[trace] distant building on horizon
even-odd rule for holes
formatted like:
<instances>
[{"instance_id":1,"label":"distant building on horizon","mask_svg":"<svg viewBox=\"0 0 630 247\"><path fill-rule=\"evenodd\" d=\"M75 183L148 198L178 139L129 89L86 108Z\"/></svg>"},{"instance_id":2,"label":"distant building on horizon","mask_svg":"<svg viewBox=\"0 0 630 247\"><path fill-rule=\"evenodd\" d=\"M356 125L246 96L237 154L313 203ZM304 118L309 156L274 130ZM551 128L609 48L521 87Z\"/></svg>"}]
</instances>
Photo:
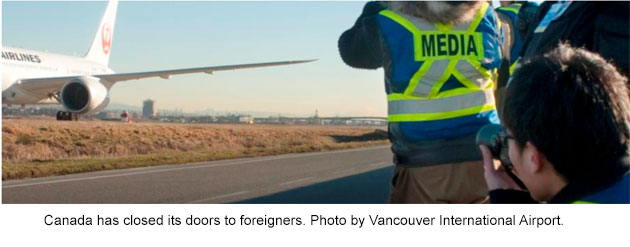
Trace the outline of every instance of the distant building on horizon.
<instances>
[{"instance_id":1,"label":"distant building on horizon","mask_svg":"<svg viewBox=\"0 0 630 247\"><path fill-rule=\"evenodd\" d=\"M143 104L142 117L148 119L155 118L157 114L157 113L155 109L155 101L150 99L148 99L143 102Z\"/></svg>"}]
</instances>

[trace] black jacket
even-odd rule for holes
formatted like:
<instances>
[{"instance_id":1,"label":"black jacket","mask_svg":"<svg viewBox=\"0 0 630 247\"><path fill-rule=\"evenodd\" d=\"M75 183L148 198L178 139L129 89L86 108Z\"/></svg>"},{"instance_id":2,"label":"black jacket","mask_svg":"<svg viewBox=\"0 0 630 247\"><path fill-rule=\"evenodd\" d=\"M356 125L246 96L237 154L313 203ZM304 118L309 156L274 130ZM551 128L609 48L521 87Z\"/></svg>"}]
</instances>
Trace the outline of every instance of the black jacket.
<instances>
[{"instance_id":1,"label":"black jacket","mask_svg":"<svg viewBox=\"0 0 630 247\"><path fill-rule=\"evenodd\" d=\"M385 6L377 2L369 2L365 5L362 13L351 28L343 33L339 39L338 44L339 52L342 59L346 64L354 68L371 69L375 69L386 66L385 61L391 60L386 52L388 51L383 45L382 37L376 20L379 12L385 9Z\"/></svg>"},{"instance_id":2,"label":"black jacket","mask_svg":"<svg viewBox=\"0 0 630 247\"><path fill-rule=\"evenodd\" d=\"M598 54L615 64L622 74L627 76L630 69L630 2L612 2L590 1L588 2L572 2L563 14L549 24L543 33L533 33L537 25L545 16L550 8L555 2L544 2L538 10L536 20L529 28L527 38L524 44L525 49L521 52L521 58L526 59L539 54L543 54L555 48L561 42L565 42L574 47L583 47Z\"/></svg>"},{"instance_id":3,"label":"black jacket","mask_svg":"<svg viewBox=\"0 0 630 247\"><path fill-rule=\"evenodd\" d=\"M572 203L579 200L587 200L594 199L602 203L630 203L630 186L628 186L628 179L630 168L630 159L626 157L613 163L616 165L599 166L606 169L594 169L590 172L572 180L562 189L547 202L554 204L563 204ZM489 192L490 199L490 203L497 204L520 204L539 203L530 196L528 191L514 190L496 189Z\"/></svg>"}]
</instances>

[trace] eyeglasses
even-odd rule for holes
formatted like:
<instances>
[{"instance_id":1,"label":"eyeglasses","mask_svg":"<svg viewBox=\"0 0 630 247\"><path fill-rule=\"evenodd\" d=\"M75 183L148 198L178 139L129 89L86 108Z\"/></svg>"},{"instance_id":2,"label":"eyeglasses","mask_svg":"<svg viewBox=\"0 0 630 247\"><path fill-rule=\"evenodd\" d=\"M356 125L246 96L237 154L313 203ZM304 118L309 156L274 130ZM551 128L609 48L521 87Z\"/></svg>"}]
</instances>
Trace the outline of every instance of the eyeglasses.
<instances>
[{"instance_id":1,"label":"eyeglasses","mask_svg":"<svg viewBox=\"0 0 630 247\"><path fill-rule=\"evenodd\" d=\"M508 140L511 139L515 139L515 137L503 129L499 135L498 139L499 138L501 143L503 152L506 152L501 154L501 156L506 156L501 158L502 162L501 162L505 169L508 170L513 171L514 169L513 165L509 159L508 155L509 145Z\"/></svg>"}]
</instances>

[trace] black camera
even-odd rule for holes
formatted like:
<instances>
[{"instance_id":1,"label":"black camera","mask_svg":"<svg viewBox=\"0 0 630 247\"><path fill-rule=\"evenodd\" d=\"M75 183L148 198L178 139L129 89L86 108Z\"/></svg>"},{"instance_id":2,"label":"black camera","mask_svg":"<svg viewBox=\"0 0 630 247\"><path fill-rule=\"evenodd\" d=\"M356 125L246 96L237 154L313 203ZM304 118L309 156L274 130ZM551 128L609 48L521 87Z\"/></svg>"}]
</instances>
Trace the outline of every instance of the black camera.
<instances>
[{"instance_id":1,"label":"black camera","mask_svg":"<svg viewBox=\"0 0 630 247\"><path fill-rule=\"evenodd\" d=\"M509 158L508 149L508 135L502 127L501 125L495 124L487 124L481 128L478 132L476 136L476 141L477 145L483 145L487 146L490 150L492 154L493 158L500 160L503 166L509 170L513 166Z\"/></svg>"}]
</instances>

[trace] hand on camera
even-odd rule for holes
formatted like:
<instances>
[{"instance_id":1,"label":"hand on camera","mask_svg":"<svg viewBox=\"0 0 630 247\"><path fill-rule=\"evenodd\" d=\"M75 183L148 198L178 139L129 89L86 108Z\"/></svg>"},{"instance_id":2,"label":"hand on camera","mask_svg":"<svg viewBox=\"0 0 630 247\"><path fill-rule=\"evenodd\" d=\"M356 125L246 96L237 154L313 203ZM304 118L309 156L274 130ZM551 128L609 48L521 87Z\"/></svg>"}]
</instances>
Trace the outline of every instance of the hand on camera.
<instances>
[{"instance_id":1,"label":"hand on camera","mask_svg":"<svg viewBox=\"0 0 630 247\"><path fill-rule=\"evenodd\" d=\"M505 171L501 165L500 161L493 159L491 152L487 146L483 145L478 145L482 153L484 165L484 176L490 191L491 190L502 189L507 189L522 190L512 178L510 178L506 171Z\"/></svg>"}]
</instances>

